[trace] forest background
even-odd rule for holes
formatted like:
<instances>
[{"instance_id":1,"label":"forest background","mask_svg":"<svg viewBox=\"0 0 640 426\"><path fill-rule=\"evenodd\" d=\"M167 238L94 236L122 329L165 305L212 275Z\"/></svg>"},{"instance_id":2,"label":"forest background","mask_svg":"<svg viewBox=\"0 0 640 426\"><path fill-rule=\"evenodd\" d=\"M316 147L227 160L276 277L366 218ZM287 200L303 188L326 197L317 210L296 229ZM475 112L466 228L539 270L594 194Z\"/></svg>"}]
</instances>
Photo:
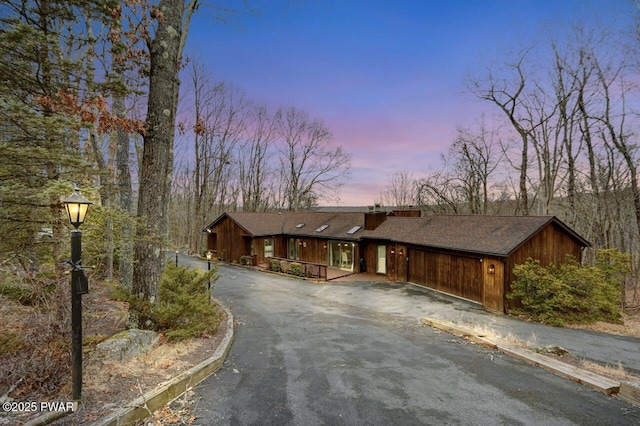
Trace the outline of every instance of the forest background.
<instances>
[{"instance_id":1,"label":"forest background","mask_svg":"<svg viewBox=\"0 0 640 426\"><path fill-rule=\"evenodd\" d=\"M77 1L7 0L0 7L0 262L3 292L22 292L51 313L41 336L67 336L69 328L69 289L65 260L69 254L68 229L61 201L78 186L93 203L84 230L83 264L92 266L91 279L112 281L157 304L165 248L181 247L199 255L205 251L204 226L224 211L309 210L348 182L351 156L345 148L335 144L324 121L291 104L272 110L229 82L213 80L211 69L183 55L190 21L203 4L196 0L163 0L158 3L139 0ZM574 21L565 39L542 38L514 48L469 74L467 81L470 99L485 101L495 112L461 126L437 169L417 175L402 169L391 175L377 202L389 206L421 208L425 213L474 214L555 215L592 243L583 260L589 265L597 249L616 248L633 256L633 274L627 278L628 309L638 305L638 273L640 262L640 190L638 183L640 112L640 45L637 26L640 16L636 3L629 2L629 26L621 30ZM237 13L259 13L250 3L240 3L238 10L210 7L206 12L221 22Z\"/></svg>"}]
</instances>

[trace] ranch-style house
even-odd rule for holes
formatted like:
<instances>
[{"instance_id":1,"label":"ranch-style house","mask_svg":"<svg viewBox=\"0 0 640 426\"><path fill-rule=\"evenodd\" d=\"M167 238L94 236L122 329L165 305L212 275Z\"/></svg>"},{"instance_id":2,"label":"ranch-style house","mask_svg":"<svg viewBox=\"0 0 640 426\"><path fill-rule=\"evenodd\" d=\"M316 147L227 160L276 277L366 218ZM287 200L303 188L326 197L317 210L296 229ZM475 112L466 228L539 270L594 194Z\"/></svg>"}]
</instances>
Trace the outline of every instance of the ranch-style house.
<instances>
[{"instance_id":1,"label":"ranch-style house","mask_svg":"<svg viewBox=\"0 0 640 426\"><path fill-rule=\"evenodd\" d=\"M207 234L207 248L217 259L228 262L237 262L250 256L253 264L268 264L271 259L285 259L303 264L310 273L326 279L326 268L352 273L384 275L390 281L409 282L480 303L489 310L507 312L509 305L506 295L514 278L513 267L531 258L539 260L543 265L563 263L568 254L581 261L582 250L591 244L554 216L432 215L421 217L419 210L397 210L388 212L370 210L369 212L325 212L321 211L252 213L246 212L224 213L210 223L204 230Z\"/></svg>"}]
</instances>

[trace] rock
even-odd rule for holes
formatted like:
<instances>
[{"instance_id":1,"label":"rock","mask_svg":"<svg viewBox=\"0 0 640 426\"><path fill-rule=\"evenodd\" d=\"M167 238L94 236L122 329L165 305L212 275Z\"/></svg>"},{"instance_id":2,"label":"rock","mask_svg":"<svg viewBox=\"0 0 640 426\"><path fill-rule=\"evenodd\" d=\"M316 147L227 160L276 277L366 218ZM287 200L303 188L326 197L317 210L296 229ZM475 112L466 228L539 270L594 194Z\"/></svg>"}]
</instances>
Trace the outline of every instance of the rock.
<instances>
[{"instance_id":1,"label":"rock","mask_svg":"<svg viewBox=\"0 0 640 426\"><path fill-rule=\"evenodd\" d=\"M100 343L96 346L96 350L93 355L103 359L109 359L122 362L130 359L138 355L146 352L158 342L159 338L158 334L152 331L135 329L132 329L123 331Z\"/></svg>"},{"instance_id":2,"label":"rock","mask_svg":"<svg viewBox=\"0 0 640 426\"><path fill-rule=\"evenodd\" d=\"M562 357L570 355L570 352L563 348L556 345L545 345L547 346L536 347L532 348L533 351L542 354L546 354L558 356Z\"/></svg>"}]
</instances>

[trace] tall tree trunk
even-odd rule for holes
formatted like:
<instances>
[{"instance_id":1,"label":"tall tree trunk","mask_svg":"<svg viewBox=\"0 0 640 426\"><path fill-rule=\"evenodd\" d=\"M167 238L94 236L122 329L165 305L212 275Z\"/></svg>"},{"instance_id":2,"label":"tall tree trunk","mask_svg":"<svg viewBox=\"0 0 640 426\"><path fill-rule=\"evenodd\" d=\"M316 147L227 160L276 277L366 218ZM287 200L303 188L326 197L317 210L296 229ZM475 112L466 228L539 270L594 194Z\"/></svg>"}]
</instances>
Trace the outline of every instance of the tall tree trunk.
<instances>
[{"instance_id":1,"label":"tall tree trunk","mask_svg":"<svg viewBox=\"0 0 640 426\"><path fill-rule=\"evenodd\" d=\"M158 21L158 25L154 39L150 43L150 72L147 116L142 158L138 203L138 216L142 222L137 228L134 249L134 259L137 263L133 276L132 293L152 302L159 303L159 280L165 264L165 250L168 237L169 219L168 214L173 164L174 133L179 85L178 73L181 65L181 55L184 44L183 33L183 21L186 17L184 32L185 36L189 19L196 6L196 2L191 0L187 6L183 0L160 0L159 11L162 16Z\"/></svg>"},{"instance_id":2,"label":"tall tree trunk","mask_svg":"<svg viewBox=\"0 0 640 426\"><path fill-rule=\"evenodd\" d=\"M118 192L118 203L120 208L124 215L122 222L120 241L119 272L119 281L121 286L128 290L132 290L133 264L133 244L134 228L132 219L130 216L133 212L133 204L129 155L130 144L128 131L119 126L116 132L116 184ZM119 95L114 97L113 108L114 114L121 118L125 116L124 97Z\"/></svg>"}]
</instances>

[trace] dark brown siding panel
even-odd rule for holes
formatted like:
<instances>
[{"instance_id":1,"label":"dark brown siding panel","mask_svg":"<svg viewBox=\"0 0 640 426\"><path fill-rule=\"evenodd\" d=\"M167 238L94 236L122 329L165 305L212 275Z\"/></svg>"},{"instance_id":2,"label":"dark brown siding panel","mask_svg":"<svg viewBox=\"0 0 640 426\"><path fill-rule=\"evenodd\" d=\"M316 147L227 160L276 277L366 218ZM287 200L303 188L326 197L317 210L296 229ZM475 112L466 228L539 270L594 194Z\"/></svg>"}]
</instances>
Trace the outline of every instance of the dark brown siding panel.
<instances>
[{"instance_id":1,"label":"dark brown siding panel","mask_svg":"<svg viewBox=\"0 0 640 426\"><path fill-rule=\"evenodd\" d=\"M360 257L364 258L366 271L368 273L374 274L376 273L377 257L377 248L379 244L387 244L383 242L373 241L371 242L361 243L360 250Z\"/></svg>"},{"instance_id":2,"label":"dark brown siding panel","mask_svg":"<svg viewBox=\"0 0 640 426\"><path fill-rule=\"evenodd\" d=\"M377 212L375 213L366 213L364 219L365 217L365 230L374 230L382 223L386 220L386 212Z\"/></svg>"},{"instance_id":3,"label":"dark brown siding panel","mask_svg":"<svg viewBox=\"0 0 640 426\"><path fill-rule=\"evenodd\" d=\"M404 245L400 244L396 244L396 256L395 263L396 261L395 274L395 281L407 281L407 264L408 248Z\"/></svg>"},{"instance_id":4,"label":"dark brown siding panel","mask_svg":"<svg viewBox=\"0 0 640 426\"><path fill-rule=\"evenodd\" d=\"M274 236L274 257L281 258L287 258L288 242L287 237L283 236Z\"/></svg>"},{"instance_id":5,"label":"dark brown siding panel","mask_svg":"<svg viewBox=\"0 0 640 426\"><path fill-rule=\"evenodd\" d=\"M250 236L240 227L227 217L218 223L212 230L212 234L215 234L216 244L216 256L223 261L239 261L240 257L246 255L250 255Z\"/></svg>"},{"instance_id":6,"label":"dark brown siding panel","mask_svg":"<svg viewBox=\"0 0 640 426\"><path fill-rule=\"evenodd\" d=\"M508 257L505 267L504 299L504 303L507 309L514 304L506 299L506 297L510 290L511 283L516 279L513 270L516 265L523 264L530 258L540 261L541 265L546 266L552 264L557 265L564 262L567 255L572 255L576 260L581 261L582 248L578 241L573 238L554 223L545 227L528 240Z\"/></svg>"},{"instance_id":7,"label":"dark brown siding panel","mask_svg":"<svg viewBox=\"0 0 640 426\"><path fill-rule=\"evenodd\" d=\"M408 273L409 281L435 289L439 291L458 296L482 303L483 299L483 285L482 264L478 258L463 257L451 254L431 252L425 250L413 249L409 251Z\"/></svg>"},{"instance_id":8,"label":"dark brown siding panel","mask_svg":"<svg viewBox=\"0 0 640 426\"><path fill-rule=\"evenodd\" d=\"M498 312L504 313L504 278L505 264L501 260L493 258L484 258L482 263L484 285L483 304L487 309Z\"/></svg>"}]
</instances>

